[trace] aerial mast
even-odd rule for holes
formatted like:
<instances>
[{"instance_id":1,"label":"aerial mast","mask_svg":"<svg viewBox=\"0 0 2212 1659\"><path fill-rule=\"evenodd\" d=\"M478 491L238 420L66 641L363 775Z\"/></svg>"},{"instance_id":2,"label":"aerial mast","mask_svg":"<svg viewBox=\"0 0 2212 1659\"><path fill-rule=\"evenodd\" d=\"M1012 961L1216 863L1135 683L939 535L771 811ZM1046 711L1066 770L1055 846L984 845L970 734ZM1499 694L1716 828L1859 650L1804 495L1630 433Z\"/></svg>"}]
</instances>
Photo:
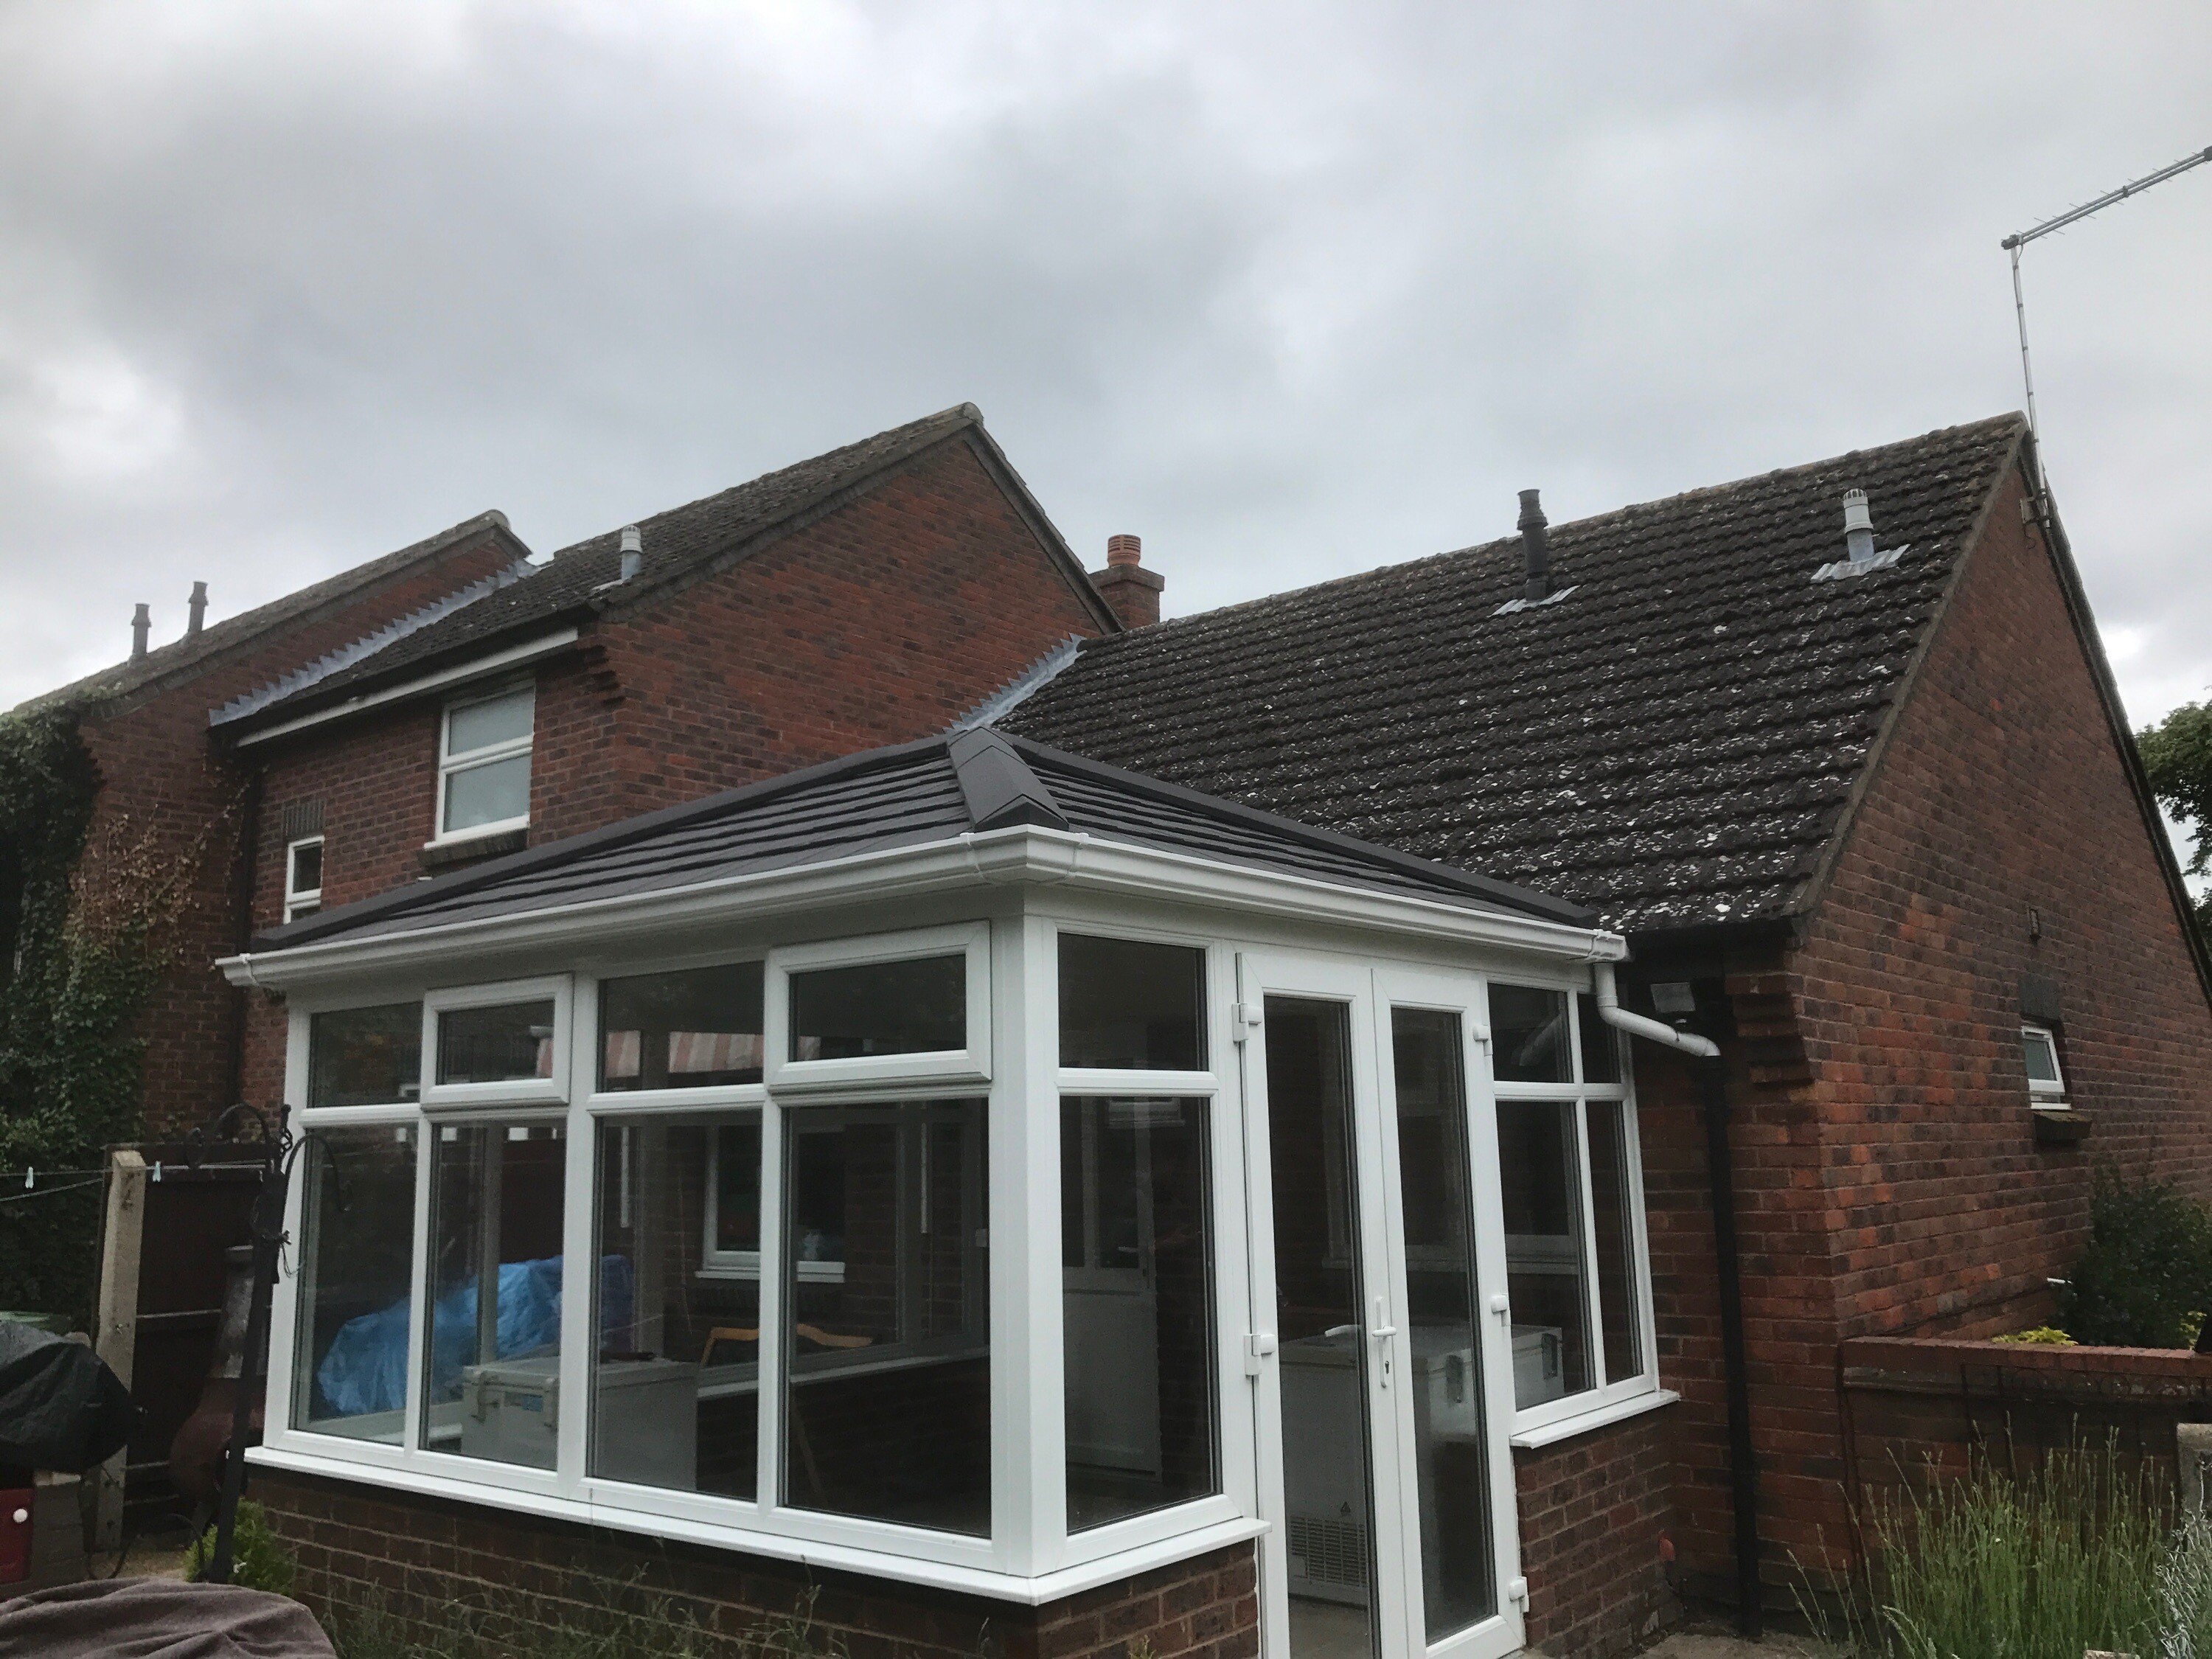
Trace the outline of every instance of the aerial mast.
<instances>
[{"instance_id":1,"label":"aerial mast","mask_svg":"<svg viewBox=\"0 0 2212 1659\"><path fill-rule=\"evenodd\" d=\"M2041 505L2047 512L2048 501L2041 475L2039 439L2027 328L2021 264L2021 252L2027 244L2063 228L2200 165L2212 161L2212 146L2207 148L2021 233L2007 236L2000 245L2009 253L2027 412L2032 436L2038 440L2035 461L2036 485Z\"/></svg>"}]
</instances>

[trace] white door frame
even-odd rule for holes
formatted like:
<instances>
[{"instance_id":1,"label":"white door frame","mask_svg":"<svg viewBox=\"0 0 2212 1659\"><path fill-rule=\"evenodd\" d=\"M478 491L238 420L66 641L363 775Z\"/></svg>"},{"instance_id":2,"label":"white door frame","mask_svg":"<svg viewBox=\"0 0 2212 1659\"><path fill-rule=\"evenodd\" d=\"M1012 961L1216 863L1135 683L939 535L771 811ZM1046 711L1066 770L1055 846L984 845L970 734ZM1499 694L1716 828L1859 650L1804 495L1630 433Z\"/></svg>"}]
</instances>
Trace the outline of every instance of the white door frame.
<instances>
[{"instance_id":1,"label":"white door frame","mask_svg":"<svg viewBox=\"0 0 2212 1659\"><path fill-rule=\"evenodd\" d=\"M1408 1306L1391 1013L1399 1007L1455 1013L1460 1024L1467 1115L1468 1188L1475 1260L1474 1319L1480 1352L1496 1611L1489 1618L1426 1644L1412 1391L1401 1388L1396 1400L1399 1457L1405 1470L1402 1554L1410 1653L1425 1651L1438 1659L1498 1659L1525 1645L1523 1608L1511 1592L1520 1576L1516 1493L1510 1437L1515 1407L1509 1304L1499 1310L1505 1286L1505 1249L1485 981L1475 974L1382 968L1374 970L1377 1118L1383 1144L1384 1208L1390 1235L1390 1288L1400 1306Z\"/></svg>"},{"instance_id":2,"label":"white door frame","mask_svg":"<svg viewBox=\"0 0 2212 1659\"><path fill-rule=\"evenodd\" d=\"M1253 1327L1246 1340L1259 1457L1260 1515L1273 1524L1259 1545L1263 1650L1273 1659L1287 1659L1290 1605L1280 1374L1275 1296L1271 1152L1263 1012L1268 995L1344 1005L1348 1013L1362 1322L1368 1334L1365 1400L1370 1443L1373 1620L1384 1655L1425 1653L1417 1486L1413 1469L1413 1424L1405 1308L1406 1271L1388 1012L1394 1006L1447 1010L1459 1014L1463 1041L1477 1273L1496 1591L1498 1613L1440 1642L1432 1652L1455 1659L1496 1659L1523 1644L1522 1613L1509 1593L1520 1569L1510 1447L1511 1349L1487 1311L1492 1285L1503 1291L1504 1241L1497 1162L1481 1152L1496 1146L1483 980L1477 975L1376 969L1342 959L1279 951L1239 953L1237 983Z\"/></svg>"}]
</instances>

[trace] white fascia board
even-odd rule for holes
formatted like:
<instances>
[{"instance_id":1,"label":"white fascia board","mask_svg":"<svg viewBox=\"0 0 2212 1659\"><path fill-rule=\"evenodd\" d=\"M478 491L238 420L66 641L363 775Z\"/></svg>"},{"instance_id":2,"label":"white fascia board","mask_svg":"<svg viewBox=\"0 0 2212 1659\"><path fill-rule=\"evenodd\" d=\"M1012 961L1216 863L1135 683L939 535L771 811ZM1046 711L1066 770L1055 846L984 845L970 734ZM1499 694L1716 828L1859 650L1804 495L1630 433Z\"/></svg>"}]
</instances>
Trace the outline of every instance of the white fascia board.
<instances>
[{"instance_id":1,"label":"white fascia board","mask_svg":"<svg viewBox=\"0 0 2212 1659\"><path fill-rule=\"evenodd\" d=\"M552 653L576 641L580 631L572 625L509 647L306 714L240 738L236 746L243 749L352 715L368 709L493 675Z\"/></svg>"},{"instance_id":2,"label":"white fascia board","mask_svg":"<svg viewBox=\"0 0 2212 1659\"><path fill-rule=\"evenodd\" d=\"M1621 935L1507 913L1489 912L1031 826L1018 827L865 854L799 868L755 872L660 891L621 895L538 910L223 958L216 964L234 984L273 990L302 989L372 972L391 972L445 963L459 954L601 945L726 919L757 921L834 905L924 897L975 886L1064 886L1305 923L1514 949L1581 962L1622 960L1628 952Z\"/></svg>"}]
</instances>

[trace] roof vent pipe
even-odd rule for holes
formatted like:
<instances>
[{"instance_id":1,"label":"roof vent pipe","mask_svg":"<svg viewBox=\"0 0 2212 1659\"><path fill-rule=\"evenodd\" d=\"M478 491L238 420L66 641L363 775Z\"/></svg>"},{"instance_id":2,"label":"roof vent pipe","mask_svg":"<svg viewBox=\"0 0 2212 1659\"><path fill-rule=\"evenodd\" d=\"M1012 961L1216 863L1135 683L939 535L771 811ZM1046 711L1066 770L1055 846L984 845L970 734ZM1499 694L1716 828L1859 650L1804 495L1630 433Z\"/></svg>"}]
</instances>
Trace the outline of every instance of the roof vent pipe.
<instances>
[{"instance_id":1,"label":"roof vent pipe","mask_svg":"<svg viewBox=\"0 0 2212 1659\"><path fill-rule=\"evenodd\" d=\"M136 605L131 626L133 637L131 660L134 662L143 661L148 654L150 629L150 613L149 605L142 602Z\"/></svg>"},{"instance_id":2,"label":"roof vent pipe","mask_svg":"<svg viewBox=\"0 0 2212 1659\"><path fill-rule=\"evenodd\" d=\"M203 580L194 581L188 601L188 618L185 638L189 640L197 638L203 630L207 605L207 583Z\"/></svg>"},{"instance_id":3,"label":"roof vent pipe","mask_svg":"<svg viewBox=\"0 0 2212 1659\"><path fill-rule=\"evenodd\" d=\"M1848 560L1854 568L1862 568L1872 562L1875 557L1874 535L1866 491L1855 488L1846 490L1844 498Z\"/></svg>"},{"instance_id":4,"label":"roof vent pipe","mask_svg":"<svg viewBox=\"0 0 2212 1659\"><path fill-rule=\"evenodd\" d=\"M1517 526L1522 538L1525 567L1524 598L1530 604L1541 602L1549 597L1547 521L1539 503L1540 489L1530 489L1519 491L1520 512Z\"/></svg>"},{"instance_id":5,"label":"roof vent pipe","mask_svg":"<svg viewBox=\"0 0 2212 1659\"><path fill-rule=\"evenodd\" d=\"M620 532L620 558L618 580L626 582L635 579L641 570L642 556L641 532L636 525L623 526Z\"/></svg>"}]
</instances>

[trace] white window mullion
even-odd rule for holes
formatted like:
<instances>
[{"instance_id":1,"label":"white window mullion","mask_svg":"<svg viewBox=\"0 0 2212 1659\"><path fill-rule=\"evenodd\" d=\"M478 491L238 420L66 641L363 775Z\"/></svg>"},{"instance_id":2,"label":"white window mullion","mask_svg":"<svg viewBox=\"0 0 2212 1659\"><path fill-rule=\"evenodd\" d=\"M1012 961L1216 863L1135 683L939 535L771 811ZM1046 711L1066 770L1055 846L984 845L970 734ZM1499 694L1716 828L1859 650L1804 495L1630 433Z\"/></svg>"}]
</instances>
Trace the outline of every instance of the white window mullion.
<instances>
[{"instance_id":1,"label":"white window mullion","mask_svg":"<svg viewBox=\"0 0 2212 1659\"><path fill-rule=\"evenodd\" d=\"M410 1317L402 1444L410 1456L421 1449L426 1358L428 1351L432 1290L428 1268L432 1171L435 1126L418 1115L416 1124L416 1171L410 1275L412 1314Z\"/></svg>"},{"instance_id":2,"label":"white window mullion","mask_svg":"<svg viewBox=\"0 0 2212 1659\"><path fill-rule=\"evenodd\" d=\"M1601 1392L1607 1385L1603 1345L1603 1329L1592 1171L1586 1101L1577 1100L1574 1105L1575 1152L1580 1192L1578 1219L1587 1291L1584 1300L1585 1351L1589 1357L1592 1393Z\"/></svg>"},{"instance_id":3,"label":"white window mullion","mask_svg":"<svg viewBox=\"0 0 2212 1659\"><path fill-rule=\"evenodd\" d=\"M787 1158L785 1155L786 1112L772 1093L762 1105L759 1227L757 1382L757 1500L763 1522L771 1525L783 1502L782 1464L783 1426L787 1401L784 1383L786 1337L784 1253Z\"/></svg>"},{"instance_id":4,"label":"white window mullion","mask_svg":"<svg viewBox=\"0 0 2212 1659\"><path fill-rule=\"evenodd\" d=\"M562 1224L562 1294L560 1324L559 1399L556 1469L560 1491L577 1494L588 1472L589 1425L594 1404L593 1373L599 1346L596 1334L599 1271L597 1235L596 1128L580 1089L566 1113ZM598 1024L598 981L580 975L574 983L568 1036L570 1046L569 1074L591 1077Z\"/></svg>"}]
</instances>

